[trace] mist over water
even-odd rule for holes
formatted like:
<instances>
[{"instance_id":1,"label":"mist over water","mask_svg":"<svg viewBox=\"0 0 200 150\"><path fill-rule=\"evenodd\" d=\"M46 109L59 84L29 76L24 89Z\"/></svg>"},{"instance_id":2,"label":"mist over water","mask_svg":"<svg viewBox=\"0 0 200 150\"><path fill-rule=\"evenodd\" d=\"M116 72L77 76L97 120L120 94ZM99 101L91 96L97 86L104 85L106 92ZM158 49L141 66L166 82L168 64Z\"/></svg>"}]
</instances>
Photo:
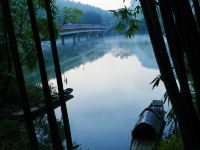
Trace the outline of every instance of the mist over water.
<instances>
[{"instance_id":1,"label":"mist over water","mask_svg":"<svg viewBox=\"0 0 200 150\"><path fill-rule=\"evenodd\" d=\"M67 104L73 141L81 145L81 150L128 150L130 145L131 137L131 132L142 110L150 104L153 99L161 99L165 91L163 85L161 85L153 91L152 89L152 85L148 85L159 73L150 42L148 36L144 35L138 35L131 40L125 40L122 36L114 37L107 37L91 41L87 43L83 40L74 47L69 39L63 47L58 39L57 43L60 56L61 66L63 74L63 81L65 84L65 79L67 78L68 83L64 85L64 89L70 87L74 89L73 93L74 99L70 100ZM49 82L56 87L56 83L53 74ZM56 109L56 118L61 118L60 108Z\"/></svg>"}]
</instances>

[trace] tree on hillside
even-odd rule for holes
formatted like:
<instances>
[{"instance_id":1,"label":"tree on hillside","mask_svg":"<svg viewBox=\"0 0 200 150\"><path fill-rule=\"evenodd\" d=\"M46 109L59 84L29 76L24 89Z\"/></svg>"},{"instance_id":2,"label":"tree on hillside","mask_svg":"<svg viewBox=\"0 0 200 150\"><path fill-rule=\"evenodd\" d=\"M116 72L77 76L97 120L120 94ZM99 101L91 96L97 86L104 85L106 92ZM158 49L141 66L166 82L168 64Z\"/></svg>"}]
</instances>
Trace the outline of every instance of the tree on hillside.
<instances>
[{"instance_id":1,"label":"tree on hillside","mask_svg":"<svg viewBox=\"0 0 200 150\"><path fill-rule=\"evenodd\" d=\"M100 14L97 13L92 11L89 11L85 13L81 18L80 22L86 24L102 24L103 20Z\"/></svg>"},{"instance_id":2,"label":"tree on hillside","mask_svg":"<svg viewBox=\"0 0 200 150\"><path fill-rule=\"evenodd\" d=\"M60 13L61 17L61 22L59 23L60 25L61 26L66 23L75 23L79 21L81 16L83 15L83 11L77 8L72 8L64 7L61 11Z\"/></svg>"},{"instance_id":3,"label":"tree on hillside","mask_svg":"<svg viewBox=\"0 0 200 150\"><path fill-rule=\"evenodd\" d=\"M114 24L116 21L116 20L110 12L106 10L103 10L97 7L92 6L87 4L79 3L72 1L56 0L56 6L57 6L59 10L61 10L65 7L70 8L77 8L83 11L85 15L86 12L92 12L97 14L101 14L99 15L101 16L103 21L102 20L102 24L105 24L109 26ZM57 20L59 21L57 22L61 22L61 17L59 16ZM80 23L84 23L83 22L81 22L85 20L81 19ZM83 16L80 18L83 18L84 14Z\"/></svg>"}]
</instances>

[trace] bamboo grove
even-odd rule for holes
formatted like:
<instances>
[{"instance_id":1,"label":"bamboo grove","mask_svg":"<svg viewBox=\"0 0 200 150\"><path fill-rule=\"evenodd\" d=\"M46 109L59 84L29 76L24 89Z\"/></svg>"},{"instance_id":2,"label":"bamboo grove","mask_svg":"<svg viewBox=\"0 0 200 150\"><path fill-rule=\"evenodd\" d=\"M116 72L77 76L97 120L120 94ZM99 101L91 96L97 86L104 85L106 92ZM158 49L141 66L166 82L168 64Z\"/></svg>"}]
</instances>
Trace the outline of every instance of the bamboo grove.
<instances>
[{"instance_id":1,"label":"bamboo grove","mask_svg":"<svg viewBox=\"0 0 200 150\"><path fill-rule=\"evenodd\" d=\"M199 0L188 1L190 0L160 0L156 1L152 0L140 0L141 5L143 12L150 37L156 58L160 71L162 79L165 85L168 94L180 128L181 134L185 149L199 149L200 145L199 141L200 129L199 115L200 109L200 51L200 37L199 30L200 24L199 19L200 11ZM161 28L160 20L163 24L169 50L170 55L168 54L166 46ZM195 89L193 93L191 92L190 85L192 82ZM158 9L161 13L161 19L158 16ZM191 78L188 77L188 71L191 75ZM172 61L170 61L170 56L171 56Z\"/></svg>"},{"instance_id":2,"label":"bamboo grove","mask_svg":"<svg viewBox=\"0 0 200 150\"><path fill-rule=\"evenodd\" d=\"M49 88L45 64L41 46L41 42L39 34L38 27L36 20L36 15L34 9L34 4L38 3L42 5L46 11L47 17L48 28L54 62L55 69L57 82L59 91L59 97L63 119L65 133L67 149L72 150L73 148L69 123L66 105L64 99L63 87L62 82L60 67L57 51L55 40L55 33L52 12L52 6L51 3L53 2L48 0L44 1L33 1L27 0L28 11L30 19L32 32L33 34L33 38L37 54L43 90L45 103L46 107L47 117L49 124L50 133L53 149L58 150L62 150L63 148L61 139L59 133L55 115L51 99L50 86ZM13 19L11 15L11 11L10 6L8 1L1 0L0 2L2 11L3 21L5 36L7 36L6 41L8 41L9 49L6 51L10 50L12 55L12 59L14 66L20 94L22 107L24 112L24 118L29 139L29 148L35 150L39 148L37 137L33 123L32 114L31 114L29 102L27 96L27 91L25 85L24 77L22 69L22 66L20 62L19 51L16 38L15 31L13 24Z\"/></svg>"}]
</instances>

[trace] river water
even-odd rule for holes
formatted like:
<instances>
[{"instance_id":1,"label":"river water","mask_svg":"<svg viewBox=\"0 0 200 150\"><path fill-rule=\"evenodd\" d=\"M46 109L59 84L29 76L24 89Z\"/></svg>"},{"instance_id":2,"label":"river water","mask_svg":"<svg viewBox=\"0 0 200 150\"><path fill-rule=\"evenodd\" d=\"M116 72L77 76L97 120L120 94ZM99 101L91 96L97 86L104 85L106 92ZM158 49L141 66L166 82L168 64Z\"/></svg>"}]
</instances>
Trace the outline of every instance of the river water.
<instances>
[{"instance_id":1,"label":"river water","mask_svg":"<svg viewBox=\"0 0 200 150\"><path fill-rule=\"evenodd\" d=\"M82 145L80 149L85 150L128 150L131 142L131 132L142 110L150 104L153 99L161 99L165 91L165 90L162 84L154 90L152 90L152 85L148 85L159 73L152 49L151 44L147 35L137 35L132 40L125 40L123 36L107 37L87 42L83 39L76 46L72 46L71 41L66 41L65 47L61 45L60 41L57 42L60 56L63 79L64 84L66 79L68 83L64 85L64 89L70 87L74 89L73 94L74 98L67 103L73 141ZM51 85L56 86L56 82L53 75L50 80ZM56 109L57 118L61 118L60 108Z\"/></svg>"}]
</instances>

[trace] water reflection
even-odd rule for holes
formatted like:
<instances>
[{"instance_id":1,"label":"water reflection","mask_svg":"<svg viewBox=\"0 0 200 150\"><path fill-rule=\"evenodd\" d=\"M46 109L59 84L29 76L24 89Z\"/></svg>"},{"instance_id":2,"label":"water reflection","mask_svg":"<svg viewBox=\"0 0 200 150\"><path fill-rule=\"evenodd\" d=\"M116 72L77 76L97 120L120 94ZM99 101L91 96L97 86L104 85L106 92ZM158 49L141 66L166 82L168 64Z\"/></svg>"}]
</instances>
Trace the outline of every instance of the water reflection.
<instances>
[{"instance_id":1,"label":"water reflection","mask_svg":"<svg viewBox=\"0 0 200 150\"><path fill-rule=\"evenodd\" d=\"M148 106L152 99L160 99L164 92L164 88L162 85L153 91L149 84L159 73L151 48L150 43L146 37L136 37L135 39L126 41L121 38L108 38L105 40L98 43L98 45L88 50L84 50L82 54L75 56L76 60L72 57L74 64L66 63L62 63L63 71L66 70L63 74L63 79L67 76L68 84L64 88L71 87L74 89L73 94L75 98L67 103L73 140L79 144L82 144L82 149L85 150L89 149L96 150L128 150L131 138L131 132L136 122L141 111L147 106ZM59 119L61 116L60 109L56 109L56 114ZM55 84L55 80L53 79L49 81L53 84Z\"/></svg>"}]
</instances>

